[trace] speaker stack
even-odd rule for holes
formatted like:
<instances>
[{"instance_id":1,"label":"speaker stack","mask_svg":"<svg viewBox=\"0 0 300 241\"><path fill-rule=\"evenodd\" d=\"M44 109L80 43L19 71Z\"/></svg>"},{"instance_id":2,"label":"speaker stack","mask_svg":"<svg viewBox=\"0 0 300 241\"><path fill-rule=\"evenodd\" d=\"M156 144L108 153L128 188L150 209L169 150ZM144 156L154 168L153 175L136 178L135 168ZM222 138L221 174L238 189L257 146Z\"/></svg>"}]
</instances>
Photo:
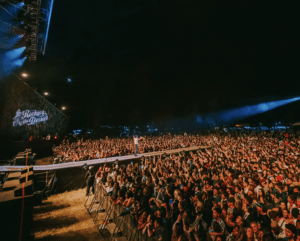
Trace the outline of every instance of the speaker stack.
<instances>
[{"instance_id":1,"label":"speaker stack","mask_svg":"<svg viewBox=\"0 0 300 241\"><path fill-rule=\"evenodd\" d=\"M0 191L0 226L1 240L16 240L20 241L27 240L33 240L32 238L31 231L33 223L33 209L34 203L33 176L32 167L27 167L17 172L12 172L8 174Z\"/></svg>"}]
</instances>

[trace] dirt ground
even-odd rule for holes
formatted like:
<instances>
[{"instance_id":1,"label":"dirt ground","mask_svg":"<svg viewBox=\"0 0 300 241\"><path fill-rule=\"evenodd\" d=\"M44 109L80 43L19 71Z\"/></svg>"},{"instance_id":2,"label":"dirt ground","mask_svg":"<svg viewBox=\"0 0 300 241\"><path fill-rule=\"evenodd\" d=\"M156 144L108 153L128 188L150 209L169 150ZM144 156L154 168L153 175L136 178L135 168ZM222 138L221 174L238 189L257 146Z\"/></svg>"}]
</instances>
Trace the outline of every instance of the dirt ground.
<instances>
[{"instance_id":1,"label":"dirt ground","mask_svg":"<svg viewBox=\"0 0 300 241\"><path fill-rule=\"evenodd\" d=\"M54 195L43 201L42 206L34 208L34 227L33 232L35 236L35 240L44 241L65 241L69 240L76 241L88 241L105 240L104 238L98 235L98 231L91 218L84 206L86 198L85 193L85 188L73 191L67 192L60 194Z\"/></svg>"}]
</instances>

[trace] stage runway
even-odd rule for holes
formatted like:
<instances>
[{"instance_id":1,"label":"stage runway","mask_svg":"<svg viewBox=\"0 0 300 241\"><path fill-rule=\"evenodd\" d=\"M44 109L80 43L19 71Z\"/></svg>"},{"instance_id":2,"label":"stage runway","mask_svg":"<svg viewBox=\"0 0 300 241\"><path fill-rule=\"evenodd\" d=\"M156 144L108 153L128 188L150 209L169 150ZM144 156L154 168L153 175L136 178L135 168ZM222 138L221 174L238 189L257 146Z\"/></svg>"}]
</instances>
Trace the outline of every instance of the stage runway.
<instances>
[{"instance_id":1,"label":"stage runway","mask_svg":"<svg viewBox=\"0 0 300 241\"><path fill-rule=\"evenodd\" d=\"M137 156L133 155L123 156L118 156L114 157L97 159L84 161L74 162L63 163L59 164L47 165L34 165L33 168L34 171L47 171L63 169L75 167L81 167L85 165L94 165L115 162L117 159L120 164L123 160L124 161L139 159L145 157L155 156L159 156L164 154L169 155L178 153L183 151L186 152L191 151L195 151L201 149L206 149L211 147L205 146L198 146L196 147L189 147L177 149L168 150L138 154ZM0 171L9 172L18 171L27 166L0 166Z\"/></svg>"}]
</instances>

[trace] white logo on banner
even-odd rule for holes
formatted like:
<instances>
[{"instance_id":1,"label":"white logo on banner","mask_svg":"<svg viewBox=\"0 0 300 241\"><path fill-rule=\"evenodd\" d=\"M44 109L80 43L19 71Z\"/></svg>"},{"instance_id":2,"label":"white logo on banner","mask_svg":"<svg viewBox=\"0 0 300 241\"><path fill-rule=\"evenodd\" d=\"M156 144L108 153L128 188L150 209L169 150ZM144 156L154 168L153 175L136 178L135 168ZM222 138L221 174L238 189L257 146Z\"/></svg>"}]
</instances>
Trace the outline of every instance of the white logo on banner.
<instances>
[{"instance_id":1,"label":"white logo on banner","mask_svg":"<svg viewBox=\"0 0 300 241\"><path fill-rule=\"evenodd\" d=\"M16 115L13 120L13 126L33 125L35 125L40 122L45 122L48 120L48 116L46 112L43 110L44 111L28 110L22 111L22 113L19 109L16 113Z\"/></svg>"}]
</instances>

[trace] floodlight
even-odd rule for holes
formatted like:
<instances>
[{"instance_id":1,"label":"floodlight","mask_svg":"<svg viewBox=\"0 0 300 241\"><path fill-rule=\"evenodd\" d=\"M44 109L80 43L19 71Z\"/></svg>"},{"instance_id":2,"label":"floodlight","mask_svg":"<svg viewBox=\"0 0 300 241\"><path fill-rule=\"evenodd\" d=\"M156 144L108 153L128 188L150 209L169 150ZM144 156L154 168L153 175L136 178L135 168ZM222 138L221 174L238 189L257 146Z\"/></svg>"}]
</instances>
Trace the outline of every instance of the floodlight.
<instances>
[{"instance_id":1,"label":"floodlight","mask_svg":"<svg viewBox=\"0 0 300 241\"><path fill-rule=\"evenodd\" d=\"M28 73L24 72L21 74L22 77L27 78L29 76Z\"/></svg>"}]
</instances>

